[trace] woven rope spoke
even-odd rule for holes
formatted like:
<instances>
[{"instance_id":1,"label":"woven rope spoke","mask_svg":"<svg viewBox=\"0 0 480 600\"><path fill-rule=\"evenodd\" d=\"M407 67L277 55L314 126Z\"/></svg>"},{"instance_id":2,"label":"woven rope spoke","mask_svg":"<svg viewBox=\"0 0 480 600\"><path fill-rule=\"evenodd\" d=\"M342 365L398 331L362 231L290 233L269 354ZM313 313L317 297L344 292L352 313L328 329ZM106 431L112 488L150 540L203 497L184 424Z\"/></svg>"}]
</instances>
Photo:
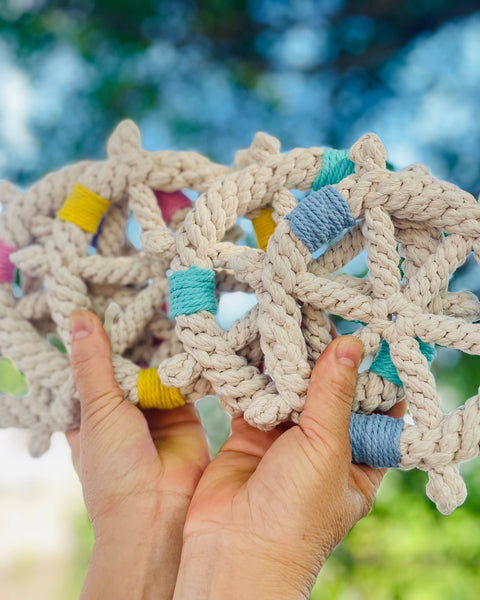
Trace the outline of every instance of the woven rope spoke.
<instances>
[{"instance_id":1,"label":"woven rope spoke","mask_svg":"<svg viewBox=\"0 0 480 600\"><path fill-rule=\"evenodd\" d=\"M422 306L426 306L436 294L447 287L450 276L454 273L456 269L464 263L468 255L472 249L472 241L457 234L453 234L447 238L439 245L434 253L429 256L410 279L407 284L405 290L405 294L408 299Z\"/></svg>"},{"instance_id":2,"label":"woven rope spoke","mask_svg":"<svg viewBox=\"0 0 480 600\"><path fill-rule=\"evenodd\" d=\"M334 279L329 280L321 278L319 283L319 278L305 272L300 279L295 289L295 295L297 299L315 306L323 308L329 312L349 320L357 320L366 322L370 320L373 314L373 308L372 299L364 294L359 292L352 287L348 287Z\"/></svg>"},{"instance_id":3,"label":"woven rope spoke","mask_svg":"<svg viewBox=\"0 0 480 600\"><path fill-rule=\"evenodd\" d=\"M394 228L389 216L381 207L377 206L366 210L362 230L366 241L367 259L367 264L369 271L369 280L371 284L373 295L377 298L386 299L400 291L400 281L401 277L398 265L400 258L396 250L396 242L394 236Z\"/></svg>"}]
</instances>

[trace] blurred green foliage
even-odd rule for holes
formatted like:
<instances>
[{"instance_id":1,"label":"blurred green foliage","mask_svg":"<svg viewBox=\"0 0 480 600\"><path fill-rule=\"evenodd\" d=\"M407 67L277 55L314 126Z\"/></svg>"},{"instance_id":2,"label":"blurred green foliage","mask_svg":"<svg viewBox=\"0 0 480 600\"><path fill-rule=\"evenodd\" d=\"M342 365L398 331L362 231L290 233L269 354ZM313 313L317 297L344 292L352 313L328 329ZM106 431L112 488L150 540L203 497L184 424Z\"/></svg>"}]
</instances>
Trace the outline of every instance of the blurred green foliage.
<instances>
[{"instance_id":1,"label":"blurred green foliage","mask_svg":"<svg viewBox=\"0 0 480 600\"><path fill-rule=\"evenodd\" d=\"M328 560L311 595L312 600L328 599L343 600L363 599L380 600L402 599L415 600L472 600L478 598L480 546L480 523L478 517L480 493L480 477L477 470L467 475L469 496L465 504L448 517L442 516L425 497L424 487L427 479L423 473L390 471L383 482L371 514L357 524Z\"/></svg>"},{"instance_id":2,"label":"blurred green foliage","mask_svg":"<svg viewBox=\"0 0 480 600\"><path fill-rule=\"evenodd\" d=\"M12 361L8 358L0 358L0 394L7 394L15 396L21 396L28 393L28 384L23 374L17 369Z\"/></svg>"},{"instance_id":3,"label":"blurred green foliage","mask_svg":"<svg viewBox=\"0 0 480 600\"><path fill-rule=\"evenodd\" d=\"M94 540L92 528L86 511L79 513L73 514L71 520L72 539L75 540L70 567L68 571L62 574L60 581L61 591L59 594L59 599L75 599L79 598L87 570L89 560L93 547Z\"/></svg>"},{"instance_id":4,"label":"blurred green foliage","mask_svg":"<svg viewBox=\"0 0 480 600\"><path fill-rule=\"evenodd\" d=\"M480 181L480 166L470 157L480 150L480 144L473 100L480 86L480 74L467 59L476 56L475 38L478 33L478 2L471 0L250 0L137 0L134 4L127 0L3 0L0 4L0 74L5 91L12 83L22 94L22 100L6 98L6 110L18 112L19 125L29 127L21 144L0 105L0 123L9 131L0 131L0 173L25 184L46 171L82 157L102 157L105 138L121 118L130 117L141 123L148 148L194 148L222 161L231 160L235 148L248 145L257 128L278 136L285 148L309 145L348 146L368 127L400 145L394 156L418 160L420 152L443 177L452 177L462 186L476 189Z\"/></svg>"}]
</instances>

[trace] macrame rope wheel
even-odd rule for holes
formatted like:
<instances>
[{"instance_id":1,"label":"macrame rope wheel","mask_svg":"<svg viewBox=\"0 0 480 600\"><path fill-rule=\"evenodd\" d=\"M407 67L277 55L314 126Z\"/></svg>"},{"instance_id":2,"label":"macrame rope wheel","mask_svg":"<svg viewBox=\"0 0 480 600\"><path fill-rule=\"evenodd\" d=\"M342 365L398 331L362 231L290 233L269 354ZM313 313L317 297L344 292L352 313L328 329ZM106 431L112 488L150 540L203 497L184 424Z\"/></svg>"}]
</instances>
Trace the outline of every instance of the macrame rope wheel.
<instances>
[{"instance_id":1,"label":"macrame rope wheel","mask_svg":"<svg viewBox=\"0 0 480 600\"><path fill-rule=\"evenodd\" d=\"M461 318L471 316L473 303L467 298L462 299L467 314L463 315L461 310L452 309L454 305L453 298L444 293L447 281L444 276L438 283L437 294L429 294L420 301L421 309L436 306L436 310L449 309L453 316L424 313L416 307L411 290L421 278L425 278L425 267L413 266L410 270L411 276L407 286L407 300L400 290L399 258L394 237L395 228L390 220L389 214L400 222L415 221L414 216L419 210L411 210L407 213L400 211L392 214L388 207L376 206L366 206L364 214L360 214L359 207L350 201L353 196L353 189L370 189L373 184L381 185L384 180L401 180L403 186L418 179L429 179L424 185L435 185L436 181L420 169L407 169L399 174L394 174L385 169L385 161L384 150L374 136L365 136L352 151L352 159L357 165L357 173L346 177L343 184L339 184L339 190L348 192L343 200L349 200L348 207L353 218L366 217L360 231L367 243L367 248L370 252L369 265L373 274L368 284L368 295L339 284L339 278L332 277L328 280L322 282L328 289L323 288L319 290L309 273L305 272L302 278L296 275L297 281L292 283L287 292L299 293L297 300L326 309L330 312L350 319L361 320L369 324L358 332L368 353L375 353L378 349L382 338L389 343L391 358L403 384L402 389L413 417L419 423L413 428L417 436L428 424L421 421L422 411L426 405L429 416L428 427L437 426L444 418L440 410L434 387L433 380L429 372L427 360L419 350L418 341L410 337L415 333L415 328L422 322L422 318L433 323L446 322L466 331L468 328L464 321L460 322ZM272 334L271 327L275 320L271 313L273 304L275 309L287 306L288 299L283 297L280 303L272 302L276 293L284 288L289 279L284 269L278 264L278 276L265 278L265 261L271 253L271 262L275 264L276 256L280 255L285 263L285 256L297 265L302 262L302 254L307 253L298 246L298 240L292 240L300 253L295 259L295 249L292 244L281 252L275 248L275 238L292 237L288 232L288 225L283 225L283 232L279 225L270 240L265 254L260 256L254 252L239 254L235 257L234 271L238 273L250 270L249 283L259 279L255 274L255 263L262 261L262 266L256 268L263 273L262 284L271 281L275 288L269 288L269 297L264 309L271 312L263 325L261 318L262 302L258 291L260 311L259 318L259 327L268 373L272 374L273 381L279 381L282 375L288 374L293 381L293 375L302 375L298 368L299 356L302 356L305 372L304 381L308 382L308 360L300 336L292 342L292 331L285 326L285 320L280 319L278 328ZM430 482L428 490L430 495L437 503L442 512L448 512L464 499L465 490L454 464L449 461L435 459L435 468L428 468L426 459L422 458L423 465L429 472ZM287 389L284 395L283 405L276 400L282 396L269 396L265 388L262 393L257 393L254 402L250 402L244 417L251 420L252 424L259 426L259 415L262 419L260 426L271 427L284 418L292 417L296 421L301 402L297 402L296 391L302 388L296 382L292 390ZM408 378L404 382L405 364L406 356L419 357L414 359L418 366L416 372L424 383L424 397L421 401L413 394ZM287 365L268 352L268 340L277 343L281 340L281 328L288 329L288 338L283 345L295 347ZM402 451L390 452L390 459L401 455L400 467L407 467L404 450L406 438L412 435L408 426L402 427L402 435L398 435L398 426L395 432ZM457 258L448 265L453 270L462 263L472 246L463 244L461 251L456 253ZM417 337L426 344L434 342L445 341L440 335L427 334L424 329L417 332ZM456 247L456 238L451 241L441 243L441 250L447 245L447 251ZM178 316L177 323L182 331L182 326L187 326L188 316ZM407 336L397 333L407 326L410 319L414 320L413 328L406 328ZM466 201L471 202L470 198L455 187L455 192L464 195ZM300 330L298 313L293 324ZM352 226L352 222L342 222L342 228ZM221 386L217 379L216 391L221 394ZM440 250L428 264L435 263ZM196 330L199 335L202 331L197 321ZM188 350L195 356L195 347L191 346ZM449 192L453 186L442 183ZM335 197L335 189L331 190L329 198ZM295 349L300 347L301 355L295 354ZM209 198L208 207L213 206L212 198ZM473 312L478 313L478 306L473 306ZM443 229L448 233L452 233L446 225ZM393 322L388 315L396 316ZM204 361L205 367L209 368L208 361ZM199 211L206 208L200 204ZM177 246L180 255L183 249ZM293 374L294 364L298 369ZM469 344L463 344L463 349L467 348ZM438 223L436 228L441 228L442 224ZM317 272L321 272L323 268L317 268ZM377 377L372 371L369 375ZM417 205L420 200L417 193ZM210 336L213 329L209 327ZM389 426L390 421L384 421ZM358 188L353 185L358 183Z\"/></svg>"},{"instance_id":2,"label":"macrame rope wheel","mask_svg":"<svg viewBox=\"0 0 480 600\"><path fill-rule=\"evenodd\" d=\"M152 190L163 189L167 191L189 187L203 189L225 169L194 153L147 153L141 149L139 131L133 123L126 121L119 126L108 143L112 155L106 162L84 162L49 175L23 194L18 193L0 217L0 238L9 248L8 260L21 270L22 279L46 283L43 291L38 285L31 294L24 288L24 295L18 302L13 296L9 281L0 284L2 297L0 347L1 354L10 357L27 378L31 393L25 398L0 397L0 419L3 424L33 427L32 446L37 455L46 450L51 431L68 429L78 425L78 405L71 382L68 358L56 350L43 336L50 332L61 338L68 351L69 345L69 314L76 308L94 308L101 317L112 299L121 307L122 313L110 332L116 376L128 400L138 401L137 380L141 367L115 354L132 352L139 334L162 314L156 311L168 291L165 272L168 267L168 248L173 244L173 235L167 232L155 198L156 221L141 222L147 234L149 224L163 229L155 240L171 238L163 247L164 259L154 265L148 256L148 238L146 252L133 254L124 237L128 206L137 211L140 221L153 206L144 207L141 184ZM204 383L202 389L184 390L188 399L204 396L208 391ZM71 206L72 192L77 187L83 196L76 208ZM97 254L89 256L87 249L90 243L96 243ZM132 196L129 205L124 201L131 188ZM145 172L150 172L150 180L145 181ZM94 216L98 204L104 207ZM39 383L46 392L36 390ZM150 278L153 284L145 287ZM154 197L152 192L146 203Z\"/></svg>"},{"instance_id":3,"label":"macrame rope wheel","mask_svg":"<svg viewBox=\"0 0 480 600\"><path fill-rule=\"evenodd\" d=\"M448 279L473 250L478 261L480 217L477 201L457 187L433 178L421 164L394 173L386 162L386 152L376 135L363 136L348 152L325 148L297 149L281 155L278 139L259 133L249 148L237 152L232 169L214 164L196 153L148 152L141 148L140 131L130 120L119 126L107 143L108 160L98 162L86 161L50 174L22 194L9 183L0 184L0 199L7 207L0 217L0 354L12 359L29 380L30 394L25 397L0 396L0 425L32 428L32 453L44 452L51 433L78 425L78 404L67 357L48 341L55 335L69 352L69 314L77 308L91 308L105 319L111 341L115 375L127 399L146 408L172 408L215 391L228 411L265 430L285 420L299 421L312 366L330 340L329 317L335 315L364 324L355 334L375 361L357 379L350 430L353 460L377 466L418 467L429 472L428 494L446 514L463 501L466 492L457 464L477 455L480 436L478 395L449 415L443 415L429 366L435 344L480 354L479 326L469 322L480 318L479 301L473 294L448 292ZM219 293L238 290L254 293L259 303L223 332L214 319ZM237 246L237 217L252 219L259 249ZM360 279L342 272L343 267L363 250L367 250L368 277ZM387 410L405 397L414 425L371 412ZM141 226L142 251L137 252L125 239L125 229L130 213ZM14 298L11 285L19 269L23 297ZM196 190L201 194L193 206L181 189ZM308 192L298 205L292 189Z\"/></svg>"}]
</instances>

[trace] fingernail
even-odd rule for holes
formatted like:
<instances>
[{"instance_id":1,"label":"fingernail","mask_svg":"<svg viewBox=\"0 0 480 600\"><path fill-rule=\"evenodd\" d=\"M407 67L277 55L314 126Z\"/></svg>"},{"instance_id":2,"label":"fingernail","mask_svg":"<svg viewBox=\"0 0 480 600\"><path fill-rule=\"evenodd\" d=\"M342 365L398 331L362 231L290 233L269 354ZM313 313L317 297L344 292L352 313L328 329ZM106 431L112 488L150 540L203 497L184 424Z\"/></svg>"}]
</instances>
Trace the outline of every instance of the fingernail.
<instances>
[{"instance_id":1,"label":"fingernail","mask_svg":"<svg viewBox=\"0 0 480 600\"><path fill-rule=\"evenodd\" d=\"M339 338L339 342L336 348L336 360L340 363L350 367L358 367L363 353L363 345L360 340L352 336L344 336Z\"/></svg>"},{"instance_id":2,"label":"fingernail","mask_svg":"<svg viewBox=\"0 0 480 600\"><path fill-rule=\"evenodd\" d=\"M78 340L86 337L92 333L93 329L93 324L90 319L87 311L81 310L73 312L70 318L71 322L71 331L73 340Z\"/></svg>"}]
</instances>

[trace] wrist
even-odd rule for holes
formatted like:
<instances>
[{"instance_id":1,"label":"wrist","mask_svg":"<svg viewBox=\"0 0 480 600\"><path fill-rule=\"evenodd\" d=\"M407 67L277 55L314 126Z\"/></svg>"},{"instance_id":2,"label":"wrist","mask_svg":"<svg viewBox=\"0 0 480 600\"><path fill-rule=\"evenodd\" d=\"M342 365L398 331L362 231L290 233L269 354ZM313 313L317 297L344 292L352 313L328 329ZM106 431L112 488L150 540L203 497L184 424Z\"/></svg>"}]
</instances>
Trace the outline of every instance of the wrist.
<instances>
[{"instance_id":1,"label":"wrist","mask_svg":"<svg viewBox=\"0 0 480 600\"><path fill-rule=\"evenodd\" d=\"M149 544L145 545L139 542L120 546L116 543L110 544L94 545L82 591L80 600L92 600L96 598L101 598L107 600L133 600L154 597L152 585L156 575L155 570L150 561L151 557L148 553L151 547Z\"/></svg>"},{"instance_id":2,"label":"wrist","mask_svg":"<svg viewBox=\"0 0 480 600\"><path fill-rule=\"evenodd\" d=\"M81 600L100 598L104 600L130 600L156 598L172 599L180 560L182 544L182 534L189 503L189 498L180 498L175 495L164 495L158 501L142 503L140 509L138 501L133 509L126 502L123 507L94 525L94 545L82 593Z\"/></svg>"},{"instance_id":3,"label":"wrist","mask_svg":"<svg viewBox=\"0 0 480 600\"><path fill-rule=\"evenodd\" d=\"M304 562L301 557L295 555L294 549L270 544L251 535L237 534L233 536L206 534L192 537L184 541L175 591L174 600L183 600L194 597L198 600L222 598L222 600L249 600L253 598L260 600L280 597L286 600L308 600L310 593L323 562L319 560L313 567L311 560Z\"/></svg>"}]
</instances>

